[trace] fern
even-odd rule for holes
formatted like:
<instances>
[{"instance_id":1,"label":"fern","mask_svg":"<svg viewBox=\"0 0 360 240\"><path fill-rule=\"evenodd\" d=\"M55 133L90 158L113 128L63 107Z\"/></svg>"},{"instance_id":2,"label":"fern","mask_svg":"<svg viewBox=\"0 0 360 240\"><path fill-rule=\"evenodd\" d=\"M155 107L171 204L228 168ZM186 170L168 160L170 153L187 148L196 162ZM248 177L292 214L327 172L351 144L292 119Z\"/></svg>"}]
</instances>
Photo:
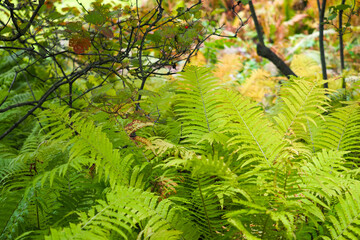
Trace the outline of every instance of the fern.
<instances>
[{"instance_id":1,"label":"fern","mask_svg":"<svg viewBox=\"0 0 360 240\"><path fill-rule=\"evenodd\" d=\"M331 150L327 150L323 149L322 152L318 152L313 156L311 160L304 163L302 167L302 172L304 175L304 186L327 200L328 204L330 204L333 197L336 197L342 194L355 180L351 173L351 169L346 166L348 164L344 160L343 155L347 152L342 152Z\"/></svg>"},{"instance_id":2,"label":"fern","mask_svg":"<svg viewBox=\"0 0 360 240\"><path fill-rule=\"evenodd\" d=\"M132 229L137 228L135 223L144 231L141 233L152 237L149 239L169 239L176 237L175 239L197 239L199 233L193 224L184 222L184 213L172 203L166 199L159 202L157 197L150 193L144 192L139 189L124 187L119 187L107 195L107 202L102 201L86 214L79 212L81 223L75 226L73 225L68 228L62 230L61 232L54 229L51 230L51 235L47 239L60 239L64 238L83 239L89 239L90 236L95 239L108 239L112 236L118 239L131 239L136 236ZM163 238L156 238L161 234ZM110 234L111 230L115 232Z\"/></svg>"},{"instance_id":3,"label":"fern","mask_svg":"<svg viewBox=\"0 0 360 240\"><path fill-rule=\"evenodd\" d=\"M349 154L346 154L346 159L350 160L357 161L360 151L360 108L357 102L353 102L355 103L350 103L346 106L341 108L337 108L334 112L327 116L318 133L315 137L315 146L319 149L324 148L328 149L332 149L342 151L349 151Z\"/></svg>"},{"instance_id":4,"label":"fern","mask_svg":"<svg viewBox=\"0 0 360 240\"><path fill-rule=\"evenodd\" d=\"M201 234L199 239L227 239L221 236L226 233L225 229L228 224L222 218L224 211L221 206L221 201L225 201L218 194L217 187L223 187L222 183L215 184L216 179L205 175L195 175L193 176L185 172L180 175L183 180L179 184L176 188L176 194L169 195L169 199L179 205L191 215L190 219L198 228Z\"/></svg>"},{"instance_id":5,"label":"fern","mask_svg":"<svg viewBox=\"0 0 360 240\"><path fill-rule=\"evenodd\" d=\"M330 234L330 237L326 236L323 236L323 239L360 239L360 203L359 184L355 184L348 190L350 191L346 192L344 197L338 197L339 202L334 207L330 213L327 217L328 220L326 226Z\"/></svg>"},{"instance_id":6,"label":"fern","mask_svg":"<svg viewBox=\"0 0 360 240\"><path fill-rule=\"evenodd\" d=\"M182 143L192 144L194 148L200 151L204 151L207 147L207 141L211 146L214 142L223 143L225 139L221 133L223 123L223 115L220 108L221 104L220 97L217 91L216 80L211 75L209 70L193 66L190 66L181 76L182 81L179 83L182 89L177 92L176 112L182 125L181 137L184 139Z\"/></svg>"},{"instance_id":7,"label":"fern","mask_svg":"<svg viewBox=\"0 0 360 240\"><path fill-rule=\"evenodd\" d=\"M315 77L321 73L321 69L320 64L311 57L306 55L307 54L301 54L299 55L295 55L292 60L290 67L298 76L305 77Z\"/></svg>"},{"instance_id":8,"label":"fern","mask_svg":"<svg viewBox=\"0 0 360 240\"><path fill-rule=\"evenodd\" d=\"M327 107L332 103L330 93L322 88L323 80L304 78L294 78L283 84L280 91L280 96L270 114L234 90L221 88L208 69L191 66L182 73L175 90L170 87L171 91L163 100L151 90L145 91L140 116L130 115L133 103L126 97L110 99L106 106L76 110L46 103L47 108L24 124L25 131L16 133L24 137L20 142L10 141L0 144L0 212L0 239L182 239L311 239L315 238L334 239L359 239L359 182L357 163L359 152L359 103L353 102L339 109ZM22 111L15 109L0 117L1 123L10 124ZM19 95L19 99L9 95L9 101L25 100L30 95Z\"/></svg>"},{"instance_id":9,"label":"fern","mask_svg":"<svg viewBox=\"0 0 360 240\"><path fill-rule=\"evenodd\" d=\"M280 96L280 102L277 107L279 113L274 118L279 130L283 137L295 140L301 138L308 138L304 136L309 131L308 122L314 123L316 125L314 118L321 116L322 113L326 111L325 107L329 99L326 95L326 89L320 87L325 83L321 80L313 81L305 78L299 79L294 78L290 81L281 89Z\"/></svg>"},{"instance_id":10,"label":"fern","mask_svg":"<svg viewBox=\"0 0 360 240\"><path fill-rule=\"evenodd\" d=\"M100 178L104 178L106 180L110 179L110 184L114 187L116 183L125 183L129 177L129 170L131 166L131 155L127 155L123 159L118 149L113 149L112 144L105 134L102 132L100 127L96 127L92 122L80 117L78 113L71 117L73 118L69 118L70 109L62 108L58 109L53 109L47 112L44 112L44 116L48 116L41 121L46 125L45 129L51 129L47 134L50 138L63 143L65 148L71 146L69 153L69 164L78 169L83 165L89 167L94 163ZM49 176L51 180L56 172L54 169L51 173L47 173L47 177Z\"/></svg>"},{"instance_id":11,"label":"fern","mask_svg":"<svg viewBox=\"0 0 360 240\"><path fill-rule=\"evenodd\" d=\"M237 153L239 151L238 159L242 159L242 166L243 166L259 161L264 163L270 168L277 156L284 147L284 143L282 143L281 136L271 128L271 123L264 118L262 111L258 108L256 104L252 103L248 100L231 91L224 91L224 98L226 102L224 106L228 119L228 123L226 126L227 132L233 136L228 141L229 146L235 147Z\"/></svg>"}]
</instances>

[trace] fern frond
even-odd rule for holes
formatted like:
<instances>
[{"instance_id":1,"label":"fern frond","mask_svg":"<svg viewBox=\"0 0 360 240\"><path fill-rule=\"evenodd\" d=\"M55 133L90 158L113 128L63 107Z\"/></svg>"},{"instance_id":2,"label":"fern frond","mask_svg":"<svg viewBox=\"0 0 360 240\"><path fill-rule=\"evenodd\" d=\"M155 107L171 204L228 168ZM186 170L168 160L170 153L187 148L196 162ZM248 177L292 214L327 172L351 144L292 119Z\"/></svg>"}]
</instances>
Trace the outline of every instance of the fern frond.
<instances>
[{"instance_id":1,"label":"fern frond","mask_svg":"<svg viewBox=\"0 0 360 240\"><path fill-rule=\"evenodd\" d=\"M43 112L43 116L48 116L42 120L46 129L51 129L47 134L50 138L63 143L65 148L71 146L69 152L69 162L73 167L78 168L82 166L86 166L90 167L94 163L100 178L104 177L105 180L110 180L111 186L115 186L115 184L120 182L125 183L129 177L130 167L133 160L131 155L123 156L120 153L119 149L114 149L112 144L104 132L103 134L101 127L96 127L93 122L81 117L79 114L74 114L70 119L69 115L70 109L64 108L53 109Z\"/></svg>"},{"instance_id":2,"label":"fern frond","mask_svg":"<svg viewBox=\"0 0 360 240\"><path fill-rule=\"evenodd\" d=\"M234 173L230 167L233 161L232 161L231 157L226 158L221 156L220 157L216 151L214 155L197 155L193 154L192 157L179 159L180 158L168 158L164 167L180 167L181 165L182 169L191 171L192 175L195 176L199 175L216 176L234 183L237 182L238 176Z\"/></svg>"},{"instance_id":3,"label":"fern frond","mask_svg":"<svg viewBox=\"0 0 360 240\"><path fill-rule=\"evenodd\" d=\"M13 239L28 229L34 228L40 230L47 228L49 219L45 213L46 203L53 201L55 196L53 191L49 189L41 191L39 191L39 188L30 186L26 189L25 193L21 190L9 192L5 194L5 198L1 200L2 214L3 226L1 226L0 239L2 240Z\"/></svg>"},{"instance_id":4,"label":"fern frond","mask_svg":"<svg viewBox=\"0 0 360 240\"><path fill-rule=\"evenodd\" d=\"M170 201L165 199L159 202L158 197L148 192L145 192L139 189L124 187L117 187L114 191L108 194L107 201L99 201L99 204L86 213L78 213L82 222L78 225L73 225L60 231L52 229L51 235L46 239L62 239L64 233L67 233L66 239L90 239L87 237L91 236L95 239L109 239L111 235L117 239L134 239L135 235L135 231L139 226L144 234L149 236L154 235L160 235L165 239L170 239L174 237L186 239L198 239L199 235L198 231L194 225L186 218L187 214L183 212Z\"/></svg>"},{"instance_id":5,"label":"fern frond","mask_svg":"<svg viewBox=\"0 0 360 240\"><path fill-rule=\"evenodd\" d=\"M328 236L323 236L323 239L360 239L360 191L359 193L360 185L358 184L354 184L345 195L346 196L338 198L339 202L329 214L327 217L327 222L326 226L329 232Z\"/></svg>"},{"instance_id":6,"label":"fern frond","mask_svg":"<svg viewBox=\"0 0 360 240\"><path fill-rule=\"evenodd\" d=\"M221 128L223 124L223 115L221 111L221 101L217 92L218 87L216 84L216 80L212 75L208 69L193 66L189 66L181 75L181 80L179 84L181 88L177 93L177 99L175 113L179 116L179 120L182 124L182 130L181 134L184 139L183 143L193 144L195 149L204 150L208 147L206 141L215 142L221 141L218 135L221 134Z\"/></svg>"},{"instance_id":7,"label":"fern frond","mask_svg":"<svg viewBox=\"0 0 360 240\"><path fill-rule=\"evenodd\" d=\"M224 205L224 198L228 192L233 191L230 189L228 190L223 188L224 186L223 182L218 178L214 176L213 177L203 174L194 176L187 172L184 172L180 174L182 181L178 182L178 186L176 188L176 193L170 195L168 199L174 201L191 215L191 221L196 224L201 234L199 239L226 239L226 237L222 238L221 235L227 233L225 229L229 224L221 218L225 214L226 210L221 207ZM225 191L221 193L220 189Z\"/></svg>"},{"instance_id":8,"label":"fern frond","mask_svg":"<svg viewBox=\"0 0 360 240\"><path fill-rule=\"evenodd\" d=\"M226 132L230 133L232 136L228 141L229 146L234 147L238 155L238 159L242 159L242 165L244 166L252 163L253 162L260 161L264 163L270 168L279 152L283 150L285 144L282 141L281 136L272 128L271 123L264 118L263 113L256 104L232 91L224 91L224 96L225 102L224 107L228 119L228 123L226 126Z\"/></svg>"},{"instance_id":9,"label":"fern frond","mask_svg":"<svg viewBox=\"0 0 360 240\"><path fill-rule=\"evenodd\" d=\"M335 109L335 111L329 115L325 117L325 121L320 128L317 135L315 137L315 147L320 148L332 149L340 151L347 151L352 152L346 155L346 159L351 160L357 161L360 151L360 107L357 102L353 102L344 107Z\"/></svg>"},{"instance_id":10,"label":"fern frond","mask_svg":"<svg viewBox=\"0 0 360 240\"><path fill-rule=\"evenodd\" d=\"M303 78L293 78L283 86L280 92L279 113L274 118L280 132L284 138L292 139L295 140L301 138L308 138L303 136L308 132L308 121L316 125L315 118L320 117L322 113L326 111L325 107L328 103L329 98L326 96L327 90L323 88L324 80L315 80Z\"/></svg>"},{"instance_id":11,"label":"fern frond","mask_svg":"<svg viewBox=\"0 0 360 240\"><path fill-rule=\"evenodd\" d=\"M22 215L23 210L25 210L26 199L23 199L23 195L24 191L19 191L15 192L12 192L5 194L3 192L0 198L0 207L1 211L0 218L0 239L2 240L11 239L19 233L21 228L24 223L24 219Z\"/></svg>"},{"instance_id":12,"label":"fern frond","mask_svg":"<svg viewBox=\"0 0 360 240\"><path fill-rule=\"evenodd\" d=\"M351 174L351 168L348 168L347 163L343 156L347 153L334 150L328 150L324 149L320 152L317 152L312 158L304 163L301 168L301 171L303 175L303 182L302 186L308 189L318 196L327 201L328 206L334 197L338 197L352 185L356 181Z\"/></svg>"},{"instance_id":13,"label":"fern frond","mask_svg":"<svg viewBox=\"0 0 360 240\"><path fill-rule=\"evenodd\" d=\"M292 60L290 67L298 76L305 77L315 77L319 74L321 73L321 68L318 62L316 61L311 57L310 57L305 54L298 54L300 55L295 55Z\"/></svg>"},{"instance_id":14,"label":"fern frond","mask_svg":"<svg viewBox=\"0 0 360 240\"><path fill-rule=\"evenodd\" d=\"M240 231L246 239L280 239L284 238L289 239L294 239L293 233L295 229L293 229L294 225L295 218L295 214L290 211L285 211L281 209L273 208L267 208L258 204L246 202L247 201L236 200L235 202L239 204L244 205L243 209L239 210L226 214L226 218L228 218L228 221Z\"/></svg>"},{"instance_id":15,"label":"fern frond","mask_svg":"<svg viewBox=\"0 0 360 240\"><path fill-rule=\"evenodd\" d=\"M185 148L185 147L178 144L175 144L160 138L155 137L148 139L151 141L151 145L147 147L150 150L157 156L159 157L172 156L179 157L183 159L188 159L192 158L195 154L196 153L192 151Z\"/></svg>"},{"instance_id":16,"label":"fern frond","mask_svg":"<svg viewBox=\"0 0 360 240\"><path fill-rule=\"evenodd\" d=\"M265 70L261 69L256 69L251 71L251 76L247 78L245 82L241 85L239 89L242 95L250 98L258 102L265 101L263 100L267 101L266 98L269 98L270 102L275 97L276 91L276 83L280 80L277 78L271 77L271 73Z\"/></svg>"}]
</instances>

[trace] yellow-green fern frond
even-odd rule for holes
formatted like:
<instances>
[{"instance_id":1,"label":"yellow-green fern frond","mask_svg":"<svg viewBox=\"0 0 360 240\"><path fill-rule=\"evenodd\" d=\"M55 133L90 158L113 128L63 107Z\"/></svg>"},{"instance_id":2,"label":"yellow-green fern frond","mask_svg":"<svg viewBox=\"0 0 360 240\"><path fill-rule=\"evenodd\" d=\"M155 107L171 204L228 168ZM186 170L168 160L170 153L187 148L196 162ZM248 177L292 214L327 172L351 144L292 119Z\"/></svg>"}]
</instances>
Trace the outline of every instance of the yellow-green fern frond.
<instances>
[{"instance_id":1,"label":"yellow-green fern frond","mask_svg":"<svg viewBox=\"0 0 360 240\"><path fill-rule=\"evenodd\" d=\"M225 103L224 106L228 120L228 124L226 126L227 132L231 134L231 137L228 142L229 146L233 147L238 153L238 159L243 160L241 165L246 165L258 160L270 167L278 155L285 145L281 139L281 135L272 128L272 124L264 117L263 112L256 104L245 98L233 91L223 91Z\"/></svg>"},{"instance_id":2,"label":"yellow-green fern frond","mask_svg":"<svg viewBox=\"0 0 360 240\"><path fill-rule=\"evenodd\" d=\"M350 160L358 160L358 155L360 152L360 106L358 102L353 102L344 107L336 109L333 113L325 117L325 121L322 125L319 132L315 137L314 143L317 148L321 148L332 149L342 151L349 151L349 154L346 155L346 158Z\"/></svg>"},{"instance_id":3,"label":"yellow-green fern frond","mask_svg":"<svg viewBox=\"0 0 360 240\"><path fill-rule=\"evenodd\" d=\"M69 164L73 167L78 169L84 166L91 167L89 166L95 165L96 172L98 172L100 178L104 178L106 180L110 180L110 184L114 187L116 183L122 182L124 184L129 178L129 172L132 161L133 161L131 155L126 156L122 156L118 149L113 149L113 145L107 136L102 130L101 127L96 127L92 121L83 118L78 114L74 114L70 119L69 114L71 110L63 107L64 108L52 108L43 112L43 116L47 116L41 120L45 126L44 129L50 130L47 134L51 140L59 142L63 144L64 149L69 147ZM53 178L55 173L58 170L54 169L46 174ZM65 165L58 169L62 169L62 174L64 174L68 166Z\"/></svg>"},{"instance_id":4,"label":"yellow-green fern frond","mask_svg":"<svg viewBox=\"0 0 360 240\"><path fill-rule=\"evenodd\" d=\"M169 199L176 202L189 212L191 217L192 221L196 223L202 237L196 239L228 239L220 237L226 232L226 228L228 225L227 221L221 217L226 213L226 209L222 208L223 200L219 193L218 188L222 187L225 192L223 183L219 178L202 174L193 176L190 174L185 172L180 175L183 177L183 181L177 186L177 194L170 195ZM227 191L231 192L232 190Z\"/></svg>"},{"instance_id":5,"label":"yellow-green fern frond","mask_svg":"<svg viewBox=\"0 0 360 240\"><path fill-rule=\"evenodd\" d=\"M329 235L327 236L323 236L322 238L327 240L342 239L360 239L360 191L359 193L360 185L355 183L352 188L350 188L348 192L346 192L344 197L338 198L339 202L329 214L327 217L327 221L326 228L328 229Z\"/></svg>"},{"instance_id":6,"label":"yellow-green fern frond","mask_svg":"<svg viewBox=\"0 0 360 240\"><path fill-rule=\"evenodd\" d=\"M328 205L332 199L332 198L341 195L354 181L349 173L350 169L346 167L346 162L343 156L347 152L343 152L334 150L328 150L324 149L320 152L317 152L312 158L308 160L302 165L301 170L301 176L303 180L303 184L300 185L306 188L322 198L326 199Z\"/></svg>"},{"instance_id":7,"label":"yellow-green fern frond","mask_svg":"<svg viewBox=\"0 0 360 240\"><path fill-rule=\"evenodd\" d=\"M290 67L295 73L297 75L303 77L315 77L319 74L321 73L321 68L318 62L313 59L305 54L300 54L294 56L292 61Z\"/></svg>"},{"instance_id":8,"label":"yellow-green fern frond","mask_svg":"<svg viewBox=\"0 0 360 240\"><path fill-rule=\"evenodd\" d=\"M177 167L181 166L185 169L191 171L194 176L200 175L215 176L229 181L234 183L237 182L237 175L233 171L229 165L233 162L230 156L227 158L221 156L220 157L216 151L213 155L194 155L190 158L181 158L183 159L176 158L172 158L168 159L166 164L163 166L168 167Z\"/></svg>"},{"instance_id":9,"label":"yellow-green fern frond","mask_svg":"<svg viewBox=\"0 0 360 240\"><path fill-rule=\"evenodd\" d=\"M81 222L77 225L70 224L70 227L59 230L55 229L51 229L51 234L45 239L136 239L136 229L140 228L140 236L144 236L147 239L151 239L155 240L160 239L198 239L200 234L198 230L195 226L189 219L189 215L176 206L170 201L166 199L159 201L159 197L155 196L151 193L134 188L129 188L124 187L118 187L107 195L107 201L99 201L97 205L91 209L86 213L82 212L78 214Z\"/></svg>"},{"instance_id":10,"label":"yellow-green fern frond","mask_svg":"<svg viewBox=\"0 0 360 240\"><path fill-rule=\"evenodd\" d=\"M181 80L179 83L179 89L177 93L176 112L180 122L182 123L181 135L183 139L183 143L192 144L195 149L203 150L208 147L208 142L222 142L223 138L221 131L224 120L221 108L221 102L216 79L212 75L208 69L193 66L189 66L180 76Z\"/></svg>"},{"instance_id":11,"label":"yellow-green fern frond","mask_svg":"<svg viewBox=\"0 0 360 240\"><path fill-rule=\"evenodd\" d=\"M280 98L278 106L278 114L273 118L278 126L278 130L282 134L284 138L295 140L301 138L307 138L303 136L308 132L310 122L317 125L314 119L318 117L322 117L322 113L326 111L325 107L329 99L326 95L327 91L323 88L324 80L319 80L315 81L311 79L303 78L293 78L293 79L285 83L280 92Z\"/></svg>"},{"instance_id":12,"label":"yellow-green fern frond","mask_svg":"<svg viewBox=\"0 0 360 240\"><path fill-rule=\"evenodd\" d=\"M242 95L250 97L256 101L259 102L268 97L269 96L275 96L276 92L276 83L280 80L277 78L271 77L270 73L264 70L260 69L258 70L254 70L251 75L239 88Z\"/></svg>"}]
</instances>

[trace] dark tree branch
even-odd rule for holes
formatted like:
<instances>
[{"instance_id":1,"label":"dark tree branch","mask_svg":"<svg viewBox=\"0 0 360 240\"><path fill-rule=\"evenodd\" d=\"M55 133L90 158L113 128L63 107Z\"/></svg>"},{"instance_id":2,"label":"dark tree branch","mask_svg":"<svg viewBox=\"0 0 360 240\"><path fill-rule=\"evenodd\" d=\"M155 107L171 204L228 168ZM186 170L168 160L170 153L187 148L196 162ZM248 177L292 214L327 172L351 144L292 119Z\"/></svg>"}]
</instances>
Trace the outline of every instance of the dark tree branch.
<instances>
[{"instance_id":1,"label":"dark tree branch","mask_svg":"<svg viewBox=\"0 0 360 240\"><path fill-rule=\"evenodd\" d=\"M25 120L37 110L37 109L42 107L42 105L52 93L53 93L61 86L70 83L67 81L59 80L59 81L53 84L39 100L38 100L36 105L31 109L22 117L0 136L0 141L4 138L16 128ZM74 81L82 76L87 72L93 67L92 65L88 65L87 67L78 72L73 73L71 77L73 81ZM32 101L35 102L37 101Z\"/></svg>"},{"instance_id":2,"label":"dark tree branch","mask_svg":"<svg viewBox=\"0 0 360 240\"><path fill-rule=\"evenodd\" d=\"M30 19L26 26L22 29L21 30L17 24L17 23L13 8L9 6L10 14L11 17L14 25L17 30L17 34L13 36L9 37L5 37L0 35L0 41L11 42L9 41L14 41L18 39L26 33L29 29L34 20L38 13L41 7L44 5L45 1L46 0L39 0L39 2L38 6L35 10L30 18Z\"/></svg>"},{"instance_id":3,"label":"dark tree branch","mask_svg":"<svg viewBox=\"0 0 360 240\"><path fill-rule=\"evenodd\" d=\"M297 76L290 68L290 67L286 65L286 63L269 48L259 43L257 45L257 53L258 55L267 59L271 61L287 78L290 78L290 76Z\"/></svg>"},{"instance_id":4,"label":"dark tree branch","mask_svg":"<svg viewBox=\"0 0 360 240\"><path fill-rule=\"evenodd\" d=\"M345 68L344 57L344 51L343 36L344 32L343 27L343 14L344 10L339 10L339 35L340 53L341 71L342 73ZM345 0L342 0L341 4L343 5L345 4ZM344 89L344 86L343 87Z\"/></svg>"},{"instance_id":5,"label":"dark tree branch","mask_svg":"<svg viewBox=\"0 0 360 240\"><path fill-rule=\"evenodd\" d=\"M0 107L4 104L8 97L14 84L18 74L18 72L15 72L15 75L8 90L8 94L6 96L2 101L0 104Z\"/></svg>"},{"instance_id":6,"label":"dark tree branch","mask_svg":"<svg viewBox=\"0 0 360 240\"><path fill-rule=\"evenodd\" d=\"M2 140L4 138L16 128L25 120L31 115L39 108L40 108L45 101L46 101L48 96L53 93L56 89L60 87L61 85L66 84L66 82L62 82L60 81L56 83L42 96L42 97L38 102L36 106L35 106L30 110L22 117L16 122L7 130L0 136L0 140Z\"/></svg>"},{"instance_id":7,"label":"dark tree branch","mask_svg":"<svg viewBox=\"0 0 360 240\"><path fill-rule=\"evenodd\" d=\"M33 105L37 104L39 102L37 101L31 101L27 102L24 102L8 106L8 107L1 109L0 108L0 113L5 112L11 109L24 106Z\"/></svg>"},{"instance_id":8,"label":"dark tree branch","mask_svg":"<svg viewBox=\"0 0 360 240\"><path fill-rule=\"evenodd\" d=\"M109 37L105 35L91 23L86 33L89 38L91 48L88 52L84 51L78 51L72 46L68 46L74 50L60 44L62 40L71 40L73 36L78 34L82 36L82 30L69 30L66 25L55 25L43 15L36 24L41 31L29 31L30 26L34 25L35 18L39 13L40 5L44 5L44 0L39 1L38 6L30 1L19 10L29 10L33 13L29 21L25 21L10 2L4 5L0 2L0 6L10 13L9 22L13 21L13 36L9 37L0 36L4 43L0 50L11 52L22 52L21 59L15 61L20 65L24 59L27 66L20 70L47 88L41 97L35 99L32 82L26 79L29 91L33 95L34 101L27 100L21 103L12 105L8 104L0 111L5 112L11 109L24 106L33 106L0 136L0 141L20 125L25 119L34 114L37 109L43 109L42 105L51 98L56 99L72 108L74 102L89 92L104 85L108 77L114 74L119 76L120 71L126 71L129 76L141 81L140 88L135 90L131 83L120 77L127 86L138 95L131 100L136 102L142 98L137 91L144 89L147 80L150 76L159 75L170 75L180 70L175 67L182 61L189 62L191 56L198 51L202 43L212 35L217 35L217 31L213 32L200 28L198 37L193 37L193 41L179 47L175 38L168 38L158 41L151 40L149 35L157 33L163 34L163 31L179 24L185 24L198 26L202 25L194 25L196 21L184 19L187 13L194 13L194 8L202 4L201 0L180 12L174 15L166 15L162 6L163 0L156 0L158 6L141 17L141 11L137 8L136 14L132 12L126 13L128 17L117 18L117 22L109 21L104 25L113 31L117 31L116 37ZM106 77L102 82L90 87L82 93L76 96L74 82L80 78L85 78L88 73L98 74ZM44 75L33 73L34 65L45 64L55 64L51 69L47 67L43 70L48 71ZM184 37L187 29L182 30L177 29L175 33L178 38ZM55 32L46 36L48 44L43 44L44 33ZM148 51L153 51L158 54L150 55ZM165 68L169 68L167 73L161 72ZM19 27L20 23L25 24L25 28ZM138 64L133 64L133 60L139 60ZM45 9L43 13L47 13L50 9ZM241 21L243 26L246 22ZM10 97L4 100L9 101Z\"/></svg>"},{"instance_id":9,"label":"dark tree branch","mask_svg":"<svg viewBox=\"0 0 360 240\"><path fill-rule=\"evenodd\" d=\"M340 63L341 73L343 72L345 68L344 53L344 49L343 36L344 32L343 27L343 10L340 10L339 13L339 36L340 54ZM346 84L345 79L343 76L342 83L342 88L345 89L346 89ZM345 4L345 0L342 0L341 5Z\"/></svg>"},{"instance_id":10,"label":"dark tree branch","mask_svg":"<svg viewBox=\"0 0 360 240\"><path fill-rule=\"evenodd\" d=\"M325 57L324 40L324 20L325 14L326 0L322 0L322 3L320 7L320 1L318 0L317 1L319 12L319 40L320 56L322 71L323 78L325 81L328 77L327 78L326 61ZM324 84L324 88L328 88L328 84L326 81Z\"/></svg>"},{"instance_id":11,"label":"dark tree branch","mask_svg":"<svg viewBox=\"0 0 360 240\"><path fill-rule=\"evenodd\" d=\"M257 45L257 53L258 55L267 59L273 63L287 78L290 78L290 76L297 76L283 60L272 51L272 50L265 46L262 28L258 20L254 6L251 0L249 0L249 5L252 17L253 18L259 42Z\"/></svg>"}]
</instances>

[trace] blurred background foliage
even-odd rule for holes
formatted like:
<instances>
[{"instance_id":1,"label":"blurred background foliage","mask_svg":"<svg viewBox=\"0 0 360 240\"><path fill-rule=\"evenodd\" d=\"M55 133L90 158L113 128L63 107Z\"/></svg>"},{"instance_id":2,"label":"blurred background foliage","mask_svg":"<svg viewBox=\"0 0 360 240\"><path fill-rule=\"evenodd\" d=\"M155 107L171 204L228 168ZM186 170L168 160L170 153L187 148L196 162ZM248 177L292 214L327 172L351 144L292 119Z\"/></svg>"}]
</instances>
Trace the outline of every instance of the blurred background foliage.
<instances>
[{"instance_id":1,"label":"blurred background foliage","mask_svg":"<svg viewBox=\"0 0 360 240\"><path fill-rule=\"evenodd\" d=\"M203 16L208 25L215 24L219 26L224 25L223 33L230 36L234 34L237 28L241 24L240 19L245 20L249 18L246 25L240 29L236 37L225 38L214 36L206 42L201 50L192 60L193 65L205 65L214 69L214 73L220 80L220 84L228 84L238 88L241 93L257 101L266 109L272 106L276 99L279 84L286 79L271 62L258 56L256 52L257 35L253 21L250 17L249 5L238 5L234 10L240 18L233 13L232 7L236 1L230 0L203 0ZM316 0L256 0L254 4L258 18L263 29L266 45L285 61L298 76L315 76L321 73L318 24L319 14ZM338 22L337 17L325 25L324 35L327 67L330 81L328 86L333 89L340 89L343 76L347 83L348 94L359 96L357 92L351 92L354 82L359 81L360 59L360 32L359 1L346 1L345 4L354 5L355 14L351 18L343 36L345 45L345 71L341 74L340 65L339 40L337 28ZM197 2L196 0L170 0L165 2L165 6L170 11L174 11L178 8ZM155 0L138 1L144 11L154 6ZM325 18L330 16L329 7L341 4L340 0L328 0ZM344 11L344 22L349 14Z\"/></svg>"},{"instance_id":2,"label":"blurred background foliage","mask_svg":"<svg viewBox=\"0 0 360 240\"><path fill-rule=\"evenodd\" d=\"M272 106L276 99L279 83L287 80L270 61L259 56L256 51L257 35L248 4L238 4L234 9L233 6L239 1L229 0L202 0L202 6L201 17L203 26L222 26L222 34L230 37L213 36L204 43L199 53L190 60L192 65L204 65L213 69L216 77L220 79L219 84L230 85L238 89L243 94L257 101L266 109ZM298 76L305 76L321 74L318 24L319 14L316 0L256 0L254 4L259 22L262 26L266 45L291 67ZM360 2L348 0L344 3L353 6L355 13L351 18L343 36L345 47L345 71L341 73L338 30L338 18L329 21L325 26L324 36L327 68L330 80L329 85L331 89L340 89L343 77L347 83L348 94L352 97L360 94L350 91L353 82L358 81L360 66ZM82 0L47 0L46 5L55 6L59 12L63 12L90 9L92 1ZM125 0L120 3L131 8L138 6L142 13L146 13L156 6L156 0ZM169 0L162 2L166 12L176 12L179 8L183 8L198 2L197 0ZM325 17L331 18L329 7L341 4L340 0L327 0L327 6ZM113 89L109 90L108 94L113 97L121 84L115 84ZM147 84L147 90L156 89L160 81L153 81L155 85ZM97 1L117 6L120 2L111 0ZM77 83L79 89L85 89L85 81ZM233 37L241 24L241 19L246 24L237 32L236 37ZM90 79L89 83L97 84L100 79ZM345 23L349 11L345 10L344 15ZM181 70L181 66L177 66L177 70Z\"/></svg>"}]
</instances>

